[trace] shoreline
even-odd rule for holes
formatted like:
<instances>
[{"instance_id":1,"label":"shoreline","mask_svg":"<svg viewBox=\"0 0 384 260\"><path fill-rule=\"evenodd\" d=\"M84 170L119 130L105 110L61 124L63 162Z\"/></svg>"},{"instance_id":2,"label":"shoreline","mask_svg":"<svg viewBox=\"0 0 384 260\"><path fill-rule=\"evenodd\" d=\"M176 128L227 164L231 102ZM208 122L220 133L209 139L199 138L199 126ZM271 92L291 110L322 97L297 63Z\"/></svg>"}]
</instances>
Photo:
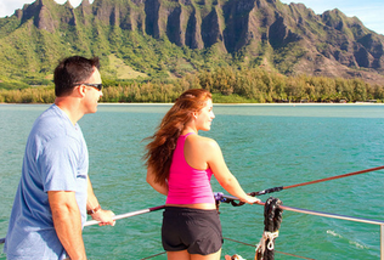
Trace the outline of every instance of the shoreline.
<instances>
[{"instance_id":1,"label":"shoreline","mask_svg":"<svg viewBox=\"0 0 384 260\"><path fill-rule=\"evenodd\" d=\"M293 106L291 107L298 106L384 106L384 103L361 102L353 103L314 103L309 102L305 103L214 103L214 105L225 106ZM151 102L151 103L134 102L130 103L110 102L101 102L97 104L100 106L128 106L132 105L139 106L147 106L168 105L172 105L175 103L155 103ZM54 103L0 103L0 107L2 105L51 105Z\"/></svg>"},{"instance_id":2,"label":"shoreline","mask_svg":"<svg viewBox=\"0 0 384 260\"><path fill-rule=\"evenodd\" d=\"M311 103L307 102L309 103L213 103L214 105L225 106L294 106L347 106L384 106L384 103L358 102L360 103ZM98 105L105 106L105 105L116 106L132 105L139 106L146 106L167 105L172 105L175 103L112 103L104 102L102 103L98 103Z\"/></svg>"}]
</instances>

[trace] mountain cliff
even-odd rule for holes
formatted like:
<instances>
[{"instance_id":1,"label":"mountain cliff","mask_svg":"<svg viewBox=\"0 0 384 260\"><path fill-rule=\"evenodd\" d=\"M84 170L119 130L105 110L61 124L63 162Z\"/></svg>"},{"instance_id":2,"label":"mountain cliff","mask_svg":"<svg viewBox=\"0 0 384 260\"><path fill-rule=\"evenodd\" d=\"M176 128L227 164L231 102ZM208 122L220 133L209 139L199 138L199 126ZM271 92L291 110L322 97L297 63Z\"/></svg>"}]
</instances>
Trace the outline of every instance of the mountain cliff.
<instances>
[{"instance_id":1,"label":"mountain cliff","mask_svg":"<svg viewBox=\"0 0 384 260\"><path fill-rule=\"evenodd\" d=\"M262 66L287 75L306 74L348 78L359 77L370 83L382 83L384 78L384 36L375 33L367 28L355 17L351 18L336 9L317 15L302 4L283 4L278 0L95 0L91 5L88 0L84 0L77 8L73 8L69 2L59 6L54 0L37 0L33 3L24 5L23 10L16 10L12 17L0 18L0 60L4 67L0 75L12 78L49 74L60 58L70 55L100 56L105 64L105 73L111 77L118 77L118 67L111 57L118 58L127 68L153 76L178 76L198 70L210 69L216 66L225 65L244 67Z\"/></svg>"}]
</instances>

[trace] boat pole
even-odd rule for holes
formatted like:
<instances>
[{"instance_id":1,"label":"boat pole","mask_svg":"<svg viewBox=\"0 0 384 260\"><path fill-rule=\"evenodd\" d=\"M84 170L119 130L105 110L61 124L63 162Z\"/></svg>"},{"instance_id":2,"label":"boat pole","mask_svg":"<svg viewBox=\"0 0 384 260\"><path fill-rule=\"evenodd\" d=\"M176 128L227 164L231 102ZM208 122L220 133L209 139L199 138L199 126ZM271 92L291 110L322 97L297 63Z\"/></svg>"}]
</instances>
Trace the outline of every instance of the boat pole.
<instances>
[{"instance_id":1,"label":"boat pole","mask_svg":"<svg viewBox=\"0 0 384 260\"><path fill-rule=\"evenodd\" d=\"M375 225L379 225L380 227L380 260L384 260L384 221L380 220L374 220L349 216L330 213L311 210L292 207L281 205L279 205L280 208L284 210L300 213L305 214L318 216L336 219L338 219L356 222L370 224ZM239 198L229 195L227 195L221 194L222 198L224 198L230 200L239 200ZM261 201L254 204L262 205L265 205L265 203Z\"/></svg>"},{"instance_id":2,"label":"boat pole","mask_svg":"<svg viewBox=\"0 0 384 260\"><path fill-rule=\"evenodd\" d=\"M126 213L118 215L113 216L112 219L114 220L118 220L131 217L134 216L143 214L155 211L160 210L165 208L165 205L160 205L162 206L158 206L145 209L131 212ZM89 220L91 221L87 221L84 225L84 227L93 225L97 225L99 222L95 220ZM0 238L0 244L4 244L5 242L5 238Z\"/></svg>"},{"instance_id":3,"label":"boat pole","mask_svg":"<svg viewBox=\"0 0 384 260\"><path fill-rule=\"evenodd\" d=\"M380 225L380 259L383 260L384 260L384 225Z\"/></svg>"},{"instance_id":4,"label":"boat pole","mask_svg":"<svg viewBox=\"0 0 384 260\"><path fill-rule=\"evenodd\" d=\"M134 216L143 214L158 210L166 208L165 207L165 205L161 205L161 206L154 207L136 211L122 214L118 215L112 217L113 220L118 220L131 217ZM95 220L89 220L91 221L87 221L84 225L84 227L98 224L100 222Z\"/></svg>"},{"instance_id":5,"label":"boat pole","mask_svg":"<svg viewBox=\"0 0 384 260\"><path fill-rule=\"evenodd\" d=\"M301 183L287 186L283 186L271 188L262 191L254 192L249 193L249 195L254 196L263 195L268 193L277 192L279 191L297 187L304 186L321 182L338 179L351 176L370 172L384 169L384 166L381 166L364 170L349 173L330 177L325 178L317 180Z\"/></svg>"}]
</instances>

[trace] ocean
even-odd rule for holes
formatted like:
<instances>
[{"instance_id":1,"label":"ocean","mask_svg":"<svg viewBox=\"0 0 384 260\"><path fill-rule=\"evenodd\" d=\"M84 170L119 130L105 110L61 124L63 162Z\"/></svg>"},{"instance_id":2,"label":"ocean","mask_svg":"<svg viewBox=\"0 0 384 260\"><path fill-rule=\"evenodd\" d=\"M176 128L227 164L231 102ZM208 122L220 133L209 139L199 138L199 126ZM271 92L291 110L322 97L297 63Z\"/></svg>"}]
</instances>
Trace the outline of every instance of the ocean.
<instances>
[{"instance_id":1,"label":"ocean","mask_svg":"<svg viewBox=\"0 0 384 260\"><path fill-rule=\"evenodd\" d=\"M278 186L286 186L380 166L384 165L384 105L347 104L306 105L298 104L270 105L234 105L214 104L214 112L216 117L213 121L211 131L199 134L215 139L220 146L229 169L237 178L245 191L250 192ZM171 104L100 104L96 114L85 115L79 122L88 146L90 158L90 176L94 190L103 208L114 210L115 215L162 205L166 199L153 190L145 181L146 171L141 159L146 142L142 140L152 134ZM279 236L274 247L277 251L313 259L380 259L380 227L372 225L284 211ZM384 182L383 170L281 191L259 197L264 201L270 196L278 198L287 206L369 219L384 220L383 192ZM162 210L117 221L115 227L85 226L83 233L88 259L142 259L163 252L160 235ZM5 237L12 204L19 180L25 143L33 122L49 105L0 104L0 198L0 238ZM263 207L259 205L247 205L236 207L223 203L220 207L220 215L225 241L222 251L222 260L225 254L239 254L246 259L253 259L255 249L245 244L257 244L260 240L264 227ZM228 193L212 178L212 185L215 192ZM275 253L275 259L301 259L285 254ZM164 254L150 259L166 259ZM0 260L5 258L0 245ZM235 243L231 239L243 242Z\"/></svg>"}]
</instances>

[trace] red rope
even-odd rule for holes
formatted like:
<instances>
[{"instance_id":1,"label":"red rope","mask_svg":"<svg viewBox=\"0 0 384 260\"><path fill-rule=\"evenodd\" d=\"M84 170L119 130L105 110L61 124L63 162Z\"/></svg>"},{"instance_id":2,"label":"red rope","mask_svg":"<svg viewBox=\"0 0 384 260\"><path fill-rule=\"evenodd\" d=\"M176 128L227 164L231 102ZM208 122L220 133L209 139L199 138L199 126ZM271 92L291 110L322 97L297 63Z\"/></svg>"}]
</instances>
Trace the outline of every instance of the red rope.
<instances>
[{"instance_id":1,"label":"red rope","mask_svg":"<svg viewBox=\"0 0 384 260\"><path fill-rule=\"evenodd\" d=\"M302 183L283 187L284 191L286 189L298 187L316 183L332 180L346 177L356 175L365 173L379 170L384 169L384 166L379 166L381 167L372 168L364 170L354 172L336 176L326 178Z\"/></svg>"}]
</instances>

